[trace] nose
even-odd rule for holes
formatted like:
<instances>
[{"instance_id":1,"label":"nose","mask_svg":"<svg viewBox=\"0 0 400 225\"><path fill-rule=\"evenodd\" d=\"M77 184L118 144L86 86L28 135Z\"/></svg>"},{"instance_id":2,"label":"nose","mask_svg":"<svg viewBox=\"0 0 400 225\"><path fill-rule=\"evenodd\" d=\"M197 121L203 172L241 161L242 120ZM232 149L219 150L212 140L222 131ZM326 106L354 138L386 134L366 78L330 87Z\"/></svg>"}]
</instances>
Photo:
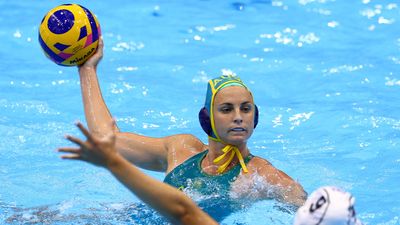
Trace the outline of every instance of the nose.
<instances>
[{"instance_id":1,"label":"nose","mask_svg":"<svg viewBox=\"0 0 400 225\"><path fill-rule=\"evenodd\" d=\"M240 109L236 109L235 111L234 118L234 123L239 124L241 124L243 121L242 115L241 114Z\"/></svg>"}]
</instances>

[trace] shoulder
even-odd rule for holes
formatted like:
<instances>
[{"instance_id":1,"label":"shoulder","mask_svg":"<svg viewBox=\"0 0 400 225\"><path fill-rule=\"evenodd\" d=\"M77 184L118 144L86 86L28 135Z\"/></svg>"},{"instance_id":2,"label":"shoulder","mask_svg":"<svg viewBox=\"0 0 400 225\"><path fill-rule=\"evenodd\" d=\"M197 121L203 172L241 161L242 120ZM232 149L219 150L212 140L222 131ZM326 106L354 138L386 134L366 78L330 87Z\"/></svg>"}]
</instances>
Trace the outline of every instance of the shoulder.
<instances>
[{"instance_id":1,"label":"shoulder","mask_svg":"<svg viewBox=\"0 0 400 225\"><path fill-rule=\"evenodd\" d=\"M258 170L266 168L274 168L272 164L267 160L263 158L256 156L255 156L249 161L248 165L253 168Z\"/></svg>"},{"instance_id":2,"label":"shoulder","mask_svg":"<svg viewBox=\"0 0 400 225\"><path fill-rule=\"evenodd\" d=\"M207 147L200 139L193 135L189 134L176 134L178 135L174 135L166 137L166 139L165 143L169 148L174 147L179 147L180 150L190 150L198 152L200 152L206 149Z\"/></svg>"},{"instance_id":3,"label":"shoulder","mask_svg":"<svg viewBox=\"0 0 400 225\"><path fill-rule=\"evenodd\" d=\"M168 136L165 141L167 152L167 156L168 166L167 173L173 169L194 155L207 149L207 145L206 145L200 140L196 137L190 134L177 134L179 135Z\"/></svg>"}]
</instances>

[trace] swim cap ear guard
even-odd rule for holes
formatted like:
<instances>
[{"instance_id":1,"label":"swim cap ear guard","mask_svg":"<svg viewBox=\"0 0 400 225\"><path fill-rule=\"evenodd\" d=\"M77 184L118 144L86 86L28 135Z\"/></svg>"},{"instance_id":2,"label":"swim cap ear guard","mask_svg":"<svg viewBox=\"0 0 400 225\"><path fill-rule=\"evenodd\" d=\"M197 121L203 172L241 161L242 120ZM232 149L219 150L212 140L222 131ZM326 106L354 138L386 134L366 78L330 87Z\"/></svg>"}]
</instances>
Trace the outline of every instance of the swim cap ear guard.
<instances>
[{"instance_id":1,"label":"swim cap ear guard","mask_svg":"<svg viewBox=\"0 0 400 225\"><path fill-rule=\"evenodd\" d=\"M202 128L207 135L211 136L212 132L212 128L210 118L210 116L208 110L204 106L199 112L198 117L199 115L199 118L200 124ZM254 128L256 128L259 118L259 111L257 106L255 105L254 104L255 108L254 123Z\"/></svg>"}]
</instances>

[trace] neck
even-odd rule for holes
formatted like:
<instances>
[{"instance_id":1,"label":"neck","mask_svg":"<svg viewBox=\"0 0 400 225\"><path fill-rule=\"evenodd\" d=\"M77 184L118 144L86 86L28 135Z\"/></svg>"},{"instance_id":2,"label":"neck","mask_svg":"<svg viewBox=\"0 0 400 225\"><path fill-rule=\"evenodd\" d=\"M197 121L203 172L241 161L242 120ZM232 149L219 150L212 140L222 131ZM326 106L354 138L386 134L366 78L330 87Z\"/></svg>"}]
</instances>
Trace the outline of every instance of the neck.
<instances>
[{"instance_id":1,"label":"neck","mask_svg":"<svg viewBox=\"0 0 400 225\"><path fill-rule=\"evenodd\" d=\"M223 153L222 149L227 145L220 142L215 141L211 139L209 139L209 150L206 157L205 158L202 163L202 167L205 172L212 174L217 174L218 165L213 162L216 158L222 155ZM249 155L249 150L247 149L247 145L248 144L244 143L240 145L239 146L235 145L239 150L244 159L245 158ZM235 156L228 166L226 171L233 167L239 163L239 160ZM225 157L219 164L223 164L227 161L229 157Z\"/></svg>"},{"instance_id":2,"label":"neck","mask_svg":"<svg viewBox=\"0 0 400 225\"><path fill-rule=\"evenodd\" d=\"M215 158L223 154L222 150L227 144L215 141L209 138L209 153L211 152L216 155ZM247 143L245 142L242 143L238 145L231 144L237 147L241 153L243 157L247 157L249 153L249 151L247 147Z\"/></svg>"}]
</instances>

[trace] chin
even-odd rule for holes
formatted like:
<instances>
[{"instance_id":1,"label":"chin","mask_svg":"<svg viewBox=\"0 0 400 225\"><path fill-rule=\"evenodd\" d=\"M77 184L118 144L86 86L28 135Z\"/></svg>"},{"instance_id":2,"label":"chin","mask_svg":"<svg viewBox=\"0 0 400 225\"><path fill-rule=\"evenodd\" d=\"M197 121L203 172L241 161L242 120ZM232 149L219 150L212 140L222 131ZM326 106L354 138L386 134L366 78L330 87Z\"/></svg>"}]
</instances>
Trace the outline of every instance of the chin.
<instances>
[{"instance_id":1,"label":"chin","mask_svg":"<svg viewBox=\"0 0 400 225\"><path fill-rule=\"evenodd\" d=\"M232 138L228 138L226 141L226 143L230 143L229 144L238 146L239 145L246 144L247 142L248 137L230 137Z\"/></svg>"}]
</instances>

